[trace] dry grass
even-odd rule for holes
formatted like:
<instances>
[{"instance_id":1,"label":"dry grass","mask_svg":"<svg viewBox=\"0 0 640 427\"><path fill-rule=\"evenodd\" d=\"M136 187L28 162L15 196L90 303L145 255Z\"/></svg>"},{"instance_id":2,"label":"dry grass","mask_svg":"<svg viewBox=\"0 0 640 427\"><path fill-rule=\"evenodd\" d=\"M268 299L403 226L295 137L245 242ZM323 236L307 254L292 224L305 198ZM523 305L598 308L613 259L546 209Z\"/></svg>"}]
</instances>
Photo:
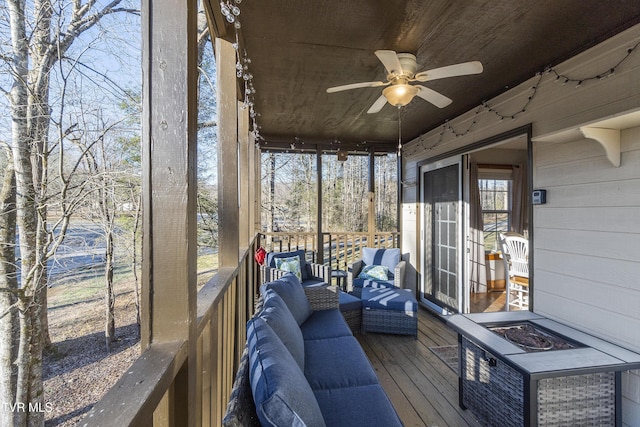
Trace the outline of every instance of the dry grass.
<instances>
[{"instance_id":1,"label":"dry grass","mask_svg":"<svg viewBox=\"0 0 640 427\"><path fill-rule=\"evenodd\" d=\"M74 426L86 413L113 385L139 355L139 335L136 323L136 309L132 283L116 284L116 340L107 352L104 336L104 302L99 288L92 287L82 287L78 284L57 287L50 289L50 305L49 314L50 332L53 348L45 353L44 362L44 373L45 403L49 403L53 410L46 414L46 426Z\"/></svg>"}]
</instances>

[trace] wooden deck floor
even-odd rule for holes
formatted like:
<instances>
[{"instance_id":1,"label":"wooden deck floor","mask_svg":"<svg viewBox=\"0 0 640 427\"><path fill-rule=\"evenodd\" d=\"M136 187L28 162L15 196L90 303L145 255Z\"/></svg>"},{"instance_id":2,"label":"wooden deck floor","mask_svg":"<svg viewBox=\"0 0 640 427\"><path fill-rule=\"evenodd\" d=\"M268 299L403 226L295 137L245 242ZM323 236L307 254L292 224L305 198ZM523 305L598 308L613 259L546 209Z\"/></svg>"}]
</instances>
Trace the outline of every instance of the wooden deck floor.
<instances>
[{"instance_id":1,"label":"wooden deck floor","mask_svg":"<svg viewBox=\"0 0 640 427\"><path fill-rule=\"evenodd\" d=\"M419 314L419 332L417 340L410 336L400 336L370 333L358 335L358 339L373 365L384 388L405 425L410 426L458 427L479 425L469 411L462 410L458 405L458 375L428 349L429 347L457 345L457 335L441 321L421 307Z\"/></svg>"}]
</instances>

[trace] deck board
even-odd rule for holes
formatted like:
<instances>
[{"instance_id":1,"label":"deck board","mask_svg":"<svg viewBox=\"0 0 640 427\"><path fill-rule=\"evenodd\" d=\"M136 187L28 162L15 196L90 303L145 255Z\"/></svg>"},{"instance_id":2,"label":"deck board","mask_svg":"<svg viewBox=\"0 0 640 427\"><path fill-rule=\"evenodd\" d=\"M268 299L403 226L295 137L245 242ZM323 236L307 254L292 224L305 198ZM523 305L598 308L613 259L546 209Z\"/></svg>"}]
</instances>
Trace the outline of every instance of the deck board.
<instances>
[{"instance_id":1,"label":"deck board","mask_svg":"<svg viewBox=\"0 0 640 427\"><path fill-rule=\"evenodd\" d=\"M370 333L358 335L358 339L377 373L381 383L403 422L407 426L436 426L440 427L453 426L479 426L472 414L461 409L458 404L458 376L430 351L429 347L457 344L457 334L437 318L421 308L419 314L418 331L418 340L412 337Z\"/></svg>"}]
</instances>

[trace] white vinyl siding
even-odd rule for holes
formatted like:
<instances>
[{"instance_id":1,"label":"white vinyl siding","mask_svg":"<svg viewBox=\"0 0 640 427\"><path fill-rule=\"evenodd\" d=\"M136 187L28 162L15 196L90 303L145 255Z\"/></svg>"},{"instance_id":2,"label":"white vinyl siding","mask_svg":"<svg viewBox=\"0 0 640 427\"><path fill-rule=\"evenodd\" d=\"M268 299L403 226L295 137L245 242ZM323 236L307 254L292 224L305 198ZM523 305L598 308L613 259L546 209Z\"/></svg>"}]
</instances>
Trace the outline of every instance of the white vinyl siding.
<instances>
[{"instance_id":1,"label":"white vinyl siding","mask_svg":"<svg viewBox=\"0 0 640 427\"><path fill-rule=\"evenodd\" d=\"M548 204L534 207L535 242L534 267L535 289L534 298L536 312L556 319L633 350L640 351L640 128L632 128L621 132L621 166L616 168L607 160L598 144L589 140L581 140L562 144L546 142L534 143L534 187L547 189ZM638 372L623 374L623 425L640 426L640 376Z\"/></svg>"}]
</instances>

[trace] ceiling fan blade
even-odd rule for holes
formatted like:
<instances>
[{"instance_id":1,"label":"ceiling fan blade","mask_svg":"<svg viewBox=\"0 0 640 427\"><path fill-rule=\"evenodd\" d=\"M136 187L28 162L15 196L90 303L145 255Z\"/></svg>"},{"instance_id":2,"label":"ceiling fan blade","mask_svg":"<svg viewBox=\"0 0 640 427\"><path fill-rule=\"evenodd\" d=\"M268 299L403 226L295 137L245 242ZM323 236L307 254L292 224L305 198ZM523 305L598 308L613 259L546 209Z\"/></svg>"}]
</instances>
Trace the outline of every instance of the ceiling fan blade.
<instances>
[{"instance_id":1,"label":"ceiling fan blade","mask_svg":"<svg viewBox=\"0 0 640 427\"><path fill-rule=\"evenodd\" d=\"M461 63L424 71L416 74L413 80L422 82L445 78L465 75L478 74L483 71L483 65L478 61L473 61L471 62Z\"/></svg>"},{"instance_id":2,"label":"ceiling fan blade","mask_svg":"<svg viewBox=\"0 0 640 427\"><path fill-rule=\"evenodd\" d=\"M382 109L387 102L387 101L384 95L381 95L374 103L367 112L368 114L372 114L377 113Z\"/></svg>"},{"instance_id":3,"label":"ceiling fan blade","mask_svg":"<svg viewBox=\"0 0 640 427\"><path fill-rule=\"evenodd\" d=\"M385 86L389 84L389 82L384 82L377 81L373 82L363 82L344 85L333 87L326 89L327 93L332 93L347 90L370 87L376 87Z\"/></svg>"},{"instance_id":4,"label":"ceiling fan blade","mask_svg":"<svg viewBox=\"0 0 640 427\"><path fill-rule=\"evenodd\" d=\"M443 108L447 106L452 103L451 99L433 90L423 86L419 85L416 86L419 90L416 95L427 101L440 108Z\"/></svg>"},{"instance_id":5,"label":"ceiling fan blade","mask_svg":"<svg viewBox=\"0 0 640 427\"><path fill-rule=\"evenodd\" d=\"M374 52L385 67L389 74L402 74L402 67L399 60L396 52L392 50L378 50Z\"/></svg>"}]
</instances>

